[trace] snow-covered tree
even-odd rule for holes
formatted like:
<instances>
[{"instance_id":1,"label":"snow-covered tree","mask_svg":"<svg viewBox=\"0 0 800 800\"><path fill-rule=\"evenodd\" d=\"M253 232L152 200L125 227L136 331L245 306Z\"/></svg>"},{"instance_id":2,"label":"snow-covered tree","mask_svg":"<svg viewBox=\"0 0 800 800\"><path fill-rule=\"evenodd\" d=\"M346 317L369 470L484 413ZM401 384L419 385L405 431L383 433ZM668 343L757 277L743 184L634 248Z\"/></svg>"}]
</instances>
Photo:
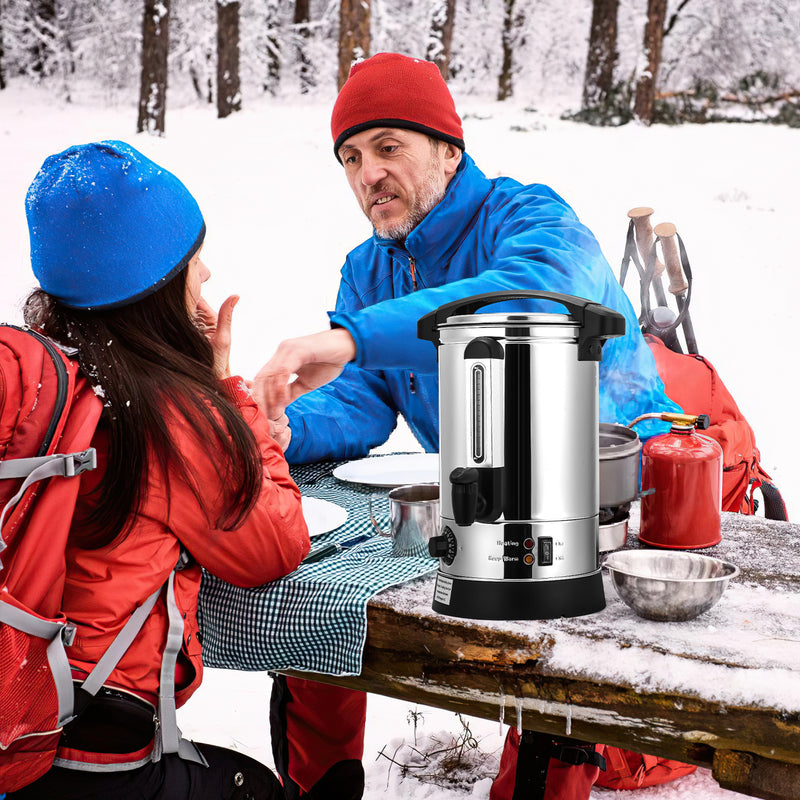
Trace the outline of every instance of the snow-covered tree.
<instances>
[{"instance_id":1,"label":"snow-covered tree","mask_svg":"<svg viewBox=\"0 0 800 800\"><path fill-rule=\"evenodd\" d=\"M167 65L169 38L169 0L145 0L142 25L141 76L137 132L146 132L163 135L165 131L165 123L167 80Z\"/></svg>"},{"instance_id":2,"label":"snow-covered tree","mask_svg":"<svg viewBox=\"0 0 800 800\"><path fill-rule=\"evenodd\" d=\"M652 123L653 117L653 108L660 66L667 7L667 0L648 0L647 15L647 21L644 33L644 50L645 66L638 78L635 97L634 112L635 117L646 124Z\"/></svg>"},{"instance_id":3,"label":"snow-covered tree","mask_svg":"<svg viewBox=\"0 0 800 800\"><path fill-rule=\"evenodd\" d=\"M240 5L239 0L217 0L217 113L219 118L228 117L231 113L241 110L242 102L241 98L239 32L239 17Z\"/></svg>"},{"instance_id":4,"label":"snow-covered tree","mask_svg":"<svg viewBox=\"0 0 800 800\"><path fill-rule=\"evenodd\" d=\"M425 58L436 63L444 79L448 81L450 74L450 60L455 19L455 0L433 0L431 30Z\"/></svg>"},{"instance_id":5,"label":"snow-covered tree","mask_svg":"<svg viewBox=\"0 0 800 800\"><path fill-rule=\"evenodd\" d=\"M583 92L582 106L584 111L605 108L612 90L614 81L614 70L617 60L617 18L620 0L593 0L593 8Z\"/></svg>"},{"instance_id":6,"label":"snow-covered tree","mask_svg":"<svg viewBox=\"0 0 800 800\"><path fill-rule=\"evenodd\" d=\"M316 84L310 51L311 29L310 4L309 0L296 0L295 5L294 18L295 50L297 59L301 93L308 93Z\"/></svg>"},{"instance_id":7,"label":"snow-covered tree","mask_svg":"<svg viewBox=\"0 0 800 800\"><path fill-rule=\"evenodd\" d=\"M276 96L280 80L282 49L282 30L280 10L280 0L266 0L265 13L265 39L266 73L264 84L264 90L273 96Z\"/></svg>"},{"instance_id":8,"label":"snow-covered tree","mask_svg":"<svg viewBox=\"0 0 800 800\"><path fill-rule=\"evenodd\" d=\"M350 68L355 61L369 57L370 53L370 0L340 0L339 31L338 88L341 89L349 74Z\"/></svg>"}]
</instances>

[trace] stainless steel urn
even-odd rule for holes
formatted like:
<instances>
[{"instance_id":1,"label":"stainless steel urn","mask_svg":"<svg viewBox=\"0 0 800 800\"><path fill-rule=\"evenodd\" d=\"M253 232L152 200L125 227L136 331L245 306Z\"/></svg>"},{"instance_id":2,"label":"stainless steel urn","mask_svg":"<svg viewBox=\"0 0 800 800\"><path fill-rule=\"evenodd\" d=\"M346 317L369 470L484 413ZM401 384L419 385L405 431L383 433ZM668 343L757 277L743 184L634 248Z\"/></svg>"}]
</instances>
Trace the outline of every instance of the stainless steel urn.
<instances>
[{"instance_id":1,"label":"stainless steel urn","mask_svg":"<svg viewBox=\"0 0 800 800\"><path fill-rule=\"evenodd\" d=\"M430 554L440 559L433 604L434 610L456 616L484 619L540 619L593 613L605 607L598 552L599 513L598 476L598 365L606 339L625 334L625 317L603 306L574 296L539 291L511 291L481 294L447 304L418 320L418 336L438 346L439 382L441 529L430 543ZM486 305L519 299L555 301L569 313L475 313Z\"/></svg>"}]
</instances>

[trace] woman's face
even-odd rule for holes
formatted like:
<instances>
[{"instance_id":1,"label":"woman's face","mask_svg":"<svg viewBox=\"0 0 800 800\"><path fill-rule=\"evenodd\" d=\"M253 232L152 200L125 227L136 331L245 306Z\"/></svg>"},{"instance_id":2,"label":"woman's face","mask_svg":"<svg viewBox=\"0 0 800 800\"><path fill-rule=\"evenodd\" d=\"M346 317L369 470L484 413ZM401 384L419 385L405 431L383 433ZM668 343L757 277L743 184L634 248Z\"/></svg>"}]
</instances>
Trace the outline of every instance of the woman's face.
<instances>
[{"instance_id":1,"label":"woman's face","mask_svg":"<svg viewBox=\"0 0 800 800\"><path fill-rule=\"evenodd\" d=\"M187 309L191 315L195 315L201 294L201 286L210 276L210 272L200 258L202 247L194 254L187 267L186 284L186 301Z\"/></svg>"}]
</instances>

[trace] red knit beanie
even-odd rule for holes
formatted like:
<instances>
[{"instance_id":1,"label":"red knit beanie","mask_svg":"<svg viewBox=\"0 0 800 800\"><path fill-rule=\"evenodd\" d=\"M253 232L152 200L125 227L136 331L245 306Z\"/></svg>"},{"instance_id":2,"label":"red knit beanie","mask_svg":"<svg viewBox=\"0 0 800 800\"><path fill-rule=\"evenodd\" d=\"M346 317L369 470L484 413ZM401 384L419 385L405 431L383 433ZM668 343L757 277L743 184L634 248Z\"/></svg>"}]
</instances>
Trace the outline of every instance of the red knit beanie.
<instances>
[{"instance_id":1,"label":"red knit beanie","mask_svg":"<svg viewBox=\"0 0 800 800\"><path fill-rule=\"evenodd\" d=\"M332 112L331 127L336 158L340 161L338 151L343 142L352 135L367 129L383 126L408 129L431 135L464 150L463 131L452 97L438 68L434 63L394 53L381 53L352 66L347 80L339 93Z\"/></svg>"}]
</instances>

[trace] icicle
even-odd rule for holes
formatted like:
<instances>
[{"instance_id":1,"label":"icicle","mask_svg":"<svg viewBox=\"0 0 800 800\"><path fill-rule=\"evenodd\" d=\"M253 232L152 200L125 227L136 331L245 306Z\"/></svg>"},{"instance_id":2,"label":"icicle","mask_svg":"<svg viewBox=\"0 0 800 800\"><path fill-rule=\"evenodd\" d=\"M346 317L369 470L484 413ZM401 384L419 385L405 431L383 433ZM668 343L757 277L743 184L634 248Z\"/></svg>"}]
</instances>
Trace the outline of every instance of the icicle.
<instances>
[{"instance_id":1,"label":"icicle","mask_svg":"<svg viewBox=\"0 0 800 800\"><path fill-rule=\"evenodd\" d=\"M522 736L522 718L523 700L519 697L515 697L515 706L517 722L517 731L518 735Z\"/></svg>"},{"instance_id":2,"label":"icicle","mask_svg":"<svg viewBox=\"0 0 800 800\"><path fill-rule=\"evenodd\" d=\"M505 709L505 694L501 694L501 701L499 719L499 735L503 734L504 723Z\"/></svg>"},{"instance_id":3,"label":"icicle","mask_svg":"<svg viewBox=\"0 0 800 800\"><path fill-rule=\"evenodd\" d=\"M567 709L566 723L565 736L571 736L572 716L572 710L571 705L568 704Z\"/></svg>"}]
</instances>

